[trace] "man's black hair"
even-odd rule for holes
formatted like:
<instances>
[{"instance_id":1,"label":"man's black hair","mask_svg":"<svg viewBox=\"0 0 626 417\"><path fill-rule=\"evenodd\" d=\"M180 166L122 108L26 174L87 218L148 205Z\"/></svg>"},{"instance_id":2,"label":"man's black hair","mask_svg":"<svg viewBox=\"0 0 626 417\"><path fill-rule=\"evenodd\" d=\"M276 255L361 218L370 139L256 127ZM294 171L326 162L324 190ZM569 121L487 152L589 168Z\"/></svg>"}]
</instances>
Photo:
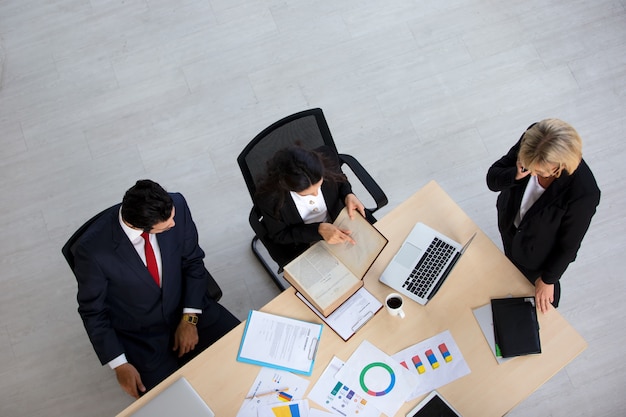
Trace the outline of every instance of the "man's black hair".
<instances>
[{"instance_id":1,"label":"man's black hair","mask_svg":"<svg viewBox=\"0 0 626 417\"><path fill-rule=\"evenodd\" d=\"M166 221L171 217L173 206L173 201L170 195L157 183L148 179L137 181L135 185L128 190L123 197L121 211L122 219L134 227L147 232L151 230L156 224Z\"/></svg>"}]
</instances>

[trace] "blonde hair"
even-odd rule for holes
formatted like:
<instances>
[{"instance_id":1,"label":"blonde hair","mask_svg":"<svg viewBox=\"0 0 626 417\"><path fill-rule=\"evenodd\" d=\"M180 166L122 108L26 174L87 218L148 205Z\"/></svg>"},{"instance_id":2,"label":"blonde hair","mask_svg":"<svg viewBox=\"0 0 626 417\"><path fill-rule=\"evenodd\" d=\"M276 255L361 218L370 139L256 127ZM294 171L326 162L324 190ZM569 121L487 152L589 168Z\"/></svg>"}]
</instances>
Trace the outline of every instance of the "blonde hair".
<instances>
[{"instance_id":1,"label":"blonde hair","mask_svg":"<svg viewBox=\"0 0 626 417\"><path fill-rule=\"evenodd\" d=\"M533 170L535 167L549 164L558 166L554 175L558 178L565 169L570 175L577 169L582 159L582 140L579 135L573 127L567 123L558 119L546 119L537 123L528 129L522 137L518 158L520 162L526 169Z\"/></svg>"}]
</instances>

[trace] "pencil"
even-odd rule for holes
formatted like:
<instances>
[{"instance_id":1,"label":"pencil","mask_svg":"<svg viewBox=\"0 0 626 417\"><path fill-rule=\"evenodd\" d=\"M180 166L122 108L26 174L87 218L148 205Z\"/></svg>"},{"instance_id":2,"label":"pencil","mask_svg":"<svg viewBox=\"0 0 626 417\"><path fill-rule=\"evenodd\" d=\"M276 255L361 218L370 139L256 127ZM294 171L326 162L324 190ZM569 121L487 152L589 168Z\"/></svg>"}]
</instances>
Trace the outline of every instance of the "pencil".
<instances>
[{"instance_id":1,"label":"pencil","mask_svg":"<svg viewBox=\"0 0 626 417\"><path fill-rule=\"evenodd\" d=\"M287 391L290 389L287 387L283 388L281 388L268 391L256 394L251 396L248 396L244 399L251 399L265 396L275 394L281 392Z\"/></svg>"}]
</instances>

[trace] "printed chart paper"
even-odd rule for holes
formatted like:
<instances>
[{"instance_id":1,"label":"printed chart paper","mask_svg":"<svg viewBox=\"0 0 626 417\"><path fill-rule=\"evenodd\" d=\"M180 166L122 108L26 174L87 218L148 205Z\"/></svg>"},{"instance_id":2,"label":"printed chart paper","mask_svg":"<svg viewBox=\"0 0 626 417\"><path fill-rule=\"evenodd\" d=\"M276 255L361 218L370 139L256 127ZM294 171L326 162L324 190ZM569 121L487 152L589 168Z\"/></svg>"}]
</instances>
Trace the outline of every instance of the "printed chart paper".
<instances>
[{"instance_id":1,"label":"printed chart paper","mask_svg":"<svg viewBox=\"0 0 626 417\"><path fill-rule=\"evenodd\" d=\"M404 368L395 360L367 341L363 341L336 375L337 379L349 386L362 397L368 400L379 410L388 416L394 416L415 388L418 382L417 375Z\"/></svg>"},{"instance_id":2,"label":"printed chart paper","mask_svg":"<svg viewBox=\"0 0 626 417\"><path fill-rule=\"evenodd\" d=\"M262 405L293 401L302 399L311 381L287 371L280 370L264 367L262 367L250 389L247 394L239 411L236 417L257 417L259 407Z\"/></svg>"},{"instance_id":3,"label":"printed chart paper","mask_svg":"<svg viewBox=\"0 0 626 417\"><path fill-rule=\"evenodd\" d=\"M324 371L309 393L308 398L327 409L335 413L345 417L376 417L380 416L380 412L373 404L337 379L335 376L344 364L340 359L334 356L330 363Z\"/></svg>"},{"instance_id":4,"label":"printed chart paper","mask_svg":"<svg viewBox=\"0 0 626 417\"><path fill-rule=\"evenodd\" d=\"M258 417L309 417L309 405L307 400L298 400L293 402L261 405L258 411Z\"/></svg>"},{"instance_id":5,"label":"printed chart paper","mask_svg":"<svg viewBox=\"0 0 626 417\"><path fill-rule=\"evenodd\" d=\"M471 372L450 332L447 330L397 353L392 357L417 377L418 383L408 400L414 399L466 375Z\"/></svg>"}]
</instances>

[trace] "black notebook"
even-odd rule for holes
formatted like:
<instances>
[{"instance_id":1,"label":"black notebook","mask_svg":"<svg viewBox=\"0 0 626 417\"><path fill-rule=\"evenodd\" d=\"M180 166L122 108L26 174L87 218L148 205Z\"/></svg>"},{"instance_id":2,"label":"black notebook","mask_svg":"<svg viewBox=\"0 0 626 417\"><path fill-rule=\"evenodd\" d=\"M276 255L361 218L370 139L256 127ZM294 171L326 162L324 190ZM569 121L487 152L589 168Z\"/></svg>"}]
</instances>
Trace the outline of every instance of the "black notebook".
<instances>
[{"instance_id":1,"label":"black notebook","mask_svg":"<svg viewBox=\"0 0 626 417\"><path fill-rule=\"evenodd\" d=\"M512 297L512 298L491 299L496 348L496 354L500 353L502 357L511 357L523 355L541 353L538 323L534 297Z\"/></svg>"}]
</instances>

